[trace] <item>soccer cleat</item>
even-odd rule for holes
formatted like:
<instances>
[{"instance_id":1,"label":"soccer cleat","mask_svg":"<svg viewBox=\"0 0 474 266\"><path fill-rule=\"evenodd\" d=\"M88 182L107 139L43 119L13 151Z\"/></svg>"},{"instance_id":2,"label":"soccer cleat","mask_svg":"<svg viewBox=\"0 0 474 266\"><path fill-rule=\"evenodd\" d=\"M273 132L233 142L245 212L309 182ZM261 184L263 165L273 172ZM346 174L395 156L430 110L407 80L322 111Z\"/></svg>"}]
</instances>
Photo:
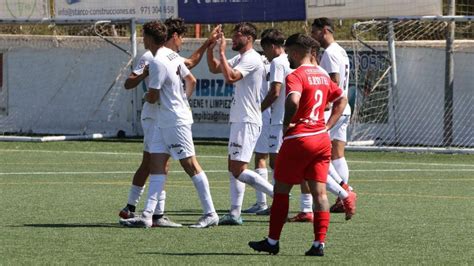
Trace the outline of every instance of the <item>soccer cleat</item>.
<instances>
[{"instance_id":1,"label":"soccer cleat","mask_svg":"<svg viewBox=\"0 0 474 266\"><path fill-rule=\"evenodd\" d=\"M216 212L212 213L206 214L200 217L196 224L191 225L188 227L193 228L206 228L214 226L217 226L219 223L219 218Z\"/></svg>"},{"instance_id":2,"label":"soccer cleat","mask_svg":"<svg viewBox=\"0 0 474 266\"><path fill-rule=\"evenodd\" d=\"M313 222L313 218L314 216L312 212L299 212L298 214L293 217L289 218L288 219L289 222Z\"/></svg>"},{"instance_id":3,"label":"soccer cleat","mask_svg":"<svg viewBox=\"0 0 474 266\"><path fill-rule=\"evenodd\" d=\"M353 215L355 215L356 206L357 194L351 191L348 194L350 195L345 199L343 201L345 212L345 218L346 220L350 220L351 219Z\"/></svg>"},{"instance_id":4,"label":"soccer cleat","mask_svg":"<svg viewBox=\"0 0 474 266\"><path fill-rule=\"evenodd\" d=\"M256 251L261 252L267 252L270 254L271 254L275 255L279 253L279 242L275 245L271 245L267 240L267 238L263 239L265 240L259 241L250 241L248 244L250 247Z\"/></svg>"},{"instance_id":5,"label":"soccer cleat","mask_svg":"<svg viewBox=\"0 0 474 266\"><path fill-rule=\"evenodd\" d=\"M144 212L143 214L137 217L126 219L120 219L119 223L124 226L128 227L141 228L148 228L152 227L153 222L152 221L152 215L150 214L148 215Z\"/></svg>"},{"instance_id":6,"label":"soccer cleat","mask_svg":"<svg viewBox=\"0 0 474 266\"><path fill-rule=\"evenodd\" d=\"M176 223L172 221L166 216L162 216L161 218L157 219L153 219L152 223L152 227L160 227L173 228L177 228L182 227L182 224Z\"/></svg>"},{"instance_id":7,"label":"soccer cleat","mask_svg":"<svg viewBox=\"0 0 474 266\"><path fill-rule=\"evenodd\" d=\"M268 206L265 204L259 203L255 203L255 204L251 206L251 207L247 209L242 211L242 213L250 214L255 213L268 209Z\"/></svg>"},{"instance_id":8,"label":"soccer cleat","mask_svg":"<svg viewBox=\"0 0 474 266\"><path fill-rule=\"evenodd\" d=\"M311 247L308 251L305 252L305 256L324 256L324 243L322 243L317 246L319 247L315 247L313 244Z\"/></svg>"},{"instance_id":9,"label":"soccer cleat","mask_svg":"<svg viewBox=\"0 0 474 266\"><path fill-rule=\"evenodd\" d=\"M342 200L339 198L337 198L335 204L330 207L330 212L333 213L344 213L345 211L344 205Z\"/></svg>"},{"instance_id":10,"label":"soccer cleat","mask_svg":"<svg viewBox=\"0 0 474 266\"><path fill-rule=\"evenodd\" d=\"M221 225L242 225L243 223L242 217L241 216L237 218L236 218L229 214L225 214L219 219L218 224Z\"/></svg>"},{"instance_id":11,"label":"soccer cleat","mask_svg":"<svg viewBox=\"0 0 474 266\"><path fill-rule=\"evenodd\" d=\"M135 217L135 213L130 211L128 207L129 206L124 207L119 213L119 217L123 218L124 219L134 218Z\"/></svg>"},{"instance_id":12,"label":"soccer cleat","mask_svg":"<svg viewBox=\"0 0 474 266\"><path fill-rule=\"evenodd\" d=\"M263 210L259 211L254 214L258 215L266 215L266 216L270 215L271 211L271 206L269 206L269 207Z\"/></svg>"}]
</instances>

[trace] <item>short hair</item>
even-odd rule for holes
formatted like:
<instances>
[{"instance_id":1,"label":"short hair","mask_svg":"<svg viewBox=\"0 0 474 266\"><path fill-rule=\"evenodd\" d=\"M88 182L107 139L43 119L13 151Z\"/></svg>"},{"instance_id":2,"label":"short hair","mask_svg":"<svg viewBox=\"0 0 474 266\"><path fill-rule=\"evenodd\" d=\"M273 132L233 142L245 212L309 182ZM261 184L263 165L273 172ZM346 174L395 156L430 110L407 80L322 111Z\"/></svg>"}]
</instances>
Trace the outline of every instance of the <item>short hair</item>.
<instances>
[{"instance_id":1,"label":"short hair","mask_svg":"<svg viewBox=\"0 0 474 266\"><path fill-rule=\"evenodd\" d=\"M326 26L328 27L330 32L333 33L334 33L334 25L332 20L326 17L315 18L312 24L313 27L322 28L323 28Z\"/></svg>"},{"instance_id":2,"label":"short hair","mask_svg":"<svg viewBox=\"0 0 474 266\"><path fill-rule=\"evenodd\" d=\"M283 33L277 29L270 28L263 31L261 35L261 45L271 45L271 44L279 46L283 46L285 41L285 37Z\"/></svg>"},{"instance_id":3,"label":"short hair","mask_svg":"<svg viewBox=\"0 0 474 266\"><path fill-rule=\"evenodd\" d=\"M321 46L319 42L313 38L314 42L312 47L311 48L311 53L314 53L315 56L318 56L319 54L320 48Z\"/></svg>"},{"instance_id":4,"label":"short hair","mask_svg":"<svg viewBox=\"0 0 474 266\"><path fill-rule=\"evenodd\" d=\"M308 52L310 52L312 48L313 49L320 46L318 42L311 37L307 35L301 33L297 33L292 35L285 41L285 45L286 47L295 46L304 49Z\"/></svg>"},{"instance_id":5,"label":"short hair","mask_svg":"<svg viewBox=\"0 0 474 266\"><path fill-rule=\"evenodd\" d=\"M148 35L152 37L155 43L155 44L160 45L164 44L166 40L167 34L167 29L165 25L159 21L150 21L152 22L148 22L143 25L143 31L145 35Z\"/></svg>"},{"instance_id":6,"label":"short hair","mask_svg":"<svg viewBox=\"0 0 474 266\"><path fill-rule=\"evenodd\" d=\"M251 23L247 22L242 22L237 24L236 24L232 32L239 32L244 35L247 36L252 36L254 41L255 40L257 39L257 29L255 25Z\"/></svg>"},{"instance_id":7,"label":"short hair","mask_svg":"<svg viewBox=\"0 0 474 266\"><path fill-rule=\"evenodd\" d=\"M185 25L184 19L180 18L175 18L169 17L171 18L166 19L164 23L166 26L168 30L167 35L167 40L171 39L174 33L176 33L179 35L185 34L187 31L187 29Z\"/></svg>"}]
</instances>

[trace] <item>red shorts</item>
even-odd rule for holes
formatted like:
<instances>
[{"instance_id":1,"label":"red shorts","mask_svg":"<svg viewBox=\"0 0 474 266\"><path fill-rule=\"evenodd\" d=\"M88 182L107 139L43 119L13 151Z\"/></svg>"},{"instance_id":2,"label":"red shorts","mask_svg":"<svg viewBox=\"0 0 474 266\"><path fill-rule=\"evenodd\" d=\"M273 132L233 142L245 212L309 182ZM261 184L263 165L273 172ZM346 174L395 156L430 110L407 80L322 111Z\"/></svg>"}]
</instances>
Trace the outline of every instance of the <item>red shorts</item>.
<instances>
[{"instance_id":1,"label":"red shorts","mask_svg":"<svg viewBox=\"0 0 474 266\"><path fill-rule=\"evenodd\" d=\"M326 133L316 135L284 140L276 160L274 178L278 181L289 184L300 184L304 180L314 180L322 183L326 183L331 156L331 143L329 135Z\"/></svg>"}]
</instances>

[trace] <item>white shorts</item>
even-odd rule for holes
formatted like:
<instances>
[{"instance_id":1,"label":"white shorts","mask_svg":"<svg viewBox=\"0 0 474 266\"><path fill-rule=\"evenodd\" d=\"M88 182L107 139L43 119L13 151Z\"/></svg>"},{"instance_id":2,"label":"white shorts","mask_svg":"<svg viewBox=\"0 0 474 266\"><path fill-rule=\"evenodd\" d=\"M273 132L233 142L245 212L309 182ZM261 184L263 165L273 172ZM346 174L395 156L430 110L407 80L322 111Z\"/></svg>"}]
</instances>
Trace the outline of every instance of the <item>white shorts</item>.
<instances>
[{"instance_id":1,"label":"white shorts","mask_svg":"<svg viewBox=\"0 0 474 266\"><path fill-rule=\"evenodd\" d=\"M347 128L349 124L350 120L350 115L342 115L334 126L329 132L332 141L333 140L337 140L345 142L347 142Z\"/></svg>"},{"instance_id":2,"label":"white shorts","mask_svg":"<svg viewBox=\"0 0 474 266\"><path fill-rule=\"evenodd\" d=\"M192 136L191 125L183 125L174 127L166 128L160 128L159 140L159 144L157 148L158 151L155 153L161 153L170 154L174 160L179 160L190 157L195 155L194 145Z\"/></svg>"},{"instance_id":3,"label":"white shorts","mask_svg":"<svg viewBox=\"0 0 474 266\"><path fill-rule=\"evenodd\" d=\"M255 146L260 134L261 130L261 126L251 123L231 123L230 134L229 138L228 151L231 160L244 162L248 163L251 160Z\"/></svg>"},{"instance_id":4,"label":"white shorts","mask_svg":"<svg viewBox=\"0 0 474 266\"><path fill-rule=\"evenodd\" d=\"M157 125L157 121L154 119L149 118L141 119L141 123L144 135L143 140L144 146L143 150L146 152L151 153L157 153L158 148L159 144L159 139L160 131Z\"/></svg>"},{"instance_id":5,"label":"white shorts","mask_svg":"<svg viewBox=\"0 0 474 266\"><path fill-rule=\"evenodd\" d=\"M269 147L270 127L272 126L268 125L263 125L262 128L261 133L257 141L255 148L255 152L258 153L266 154L269 153Z\"/></svg>"},{"instance_id":6,"label":"white shorts","mask_svg":"<svg viewBox=\"0 0 474 266\"><path fill-rule=\"evenodd\" d=\"M281 124L279 125L271 125L269 138L268 145L268 152L271 153L278 153L281 146L283 142L283 133L282 128L283 130L283 125Z\"/></svg>"}]
</instances>

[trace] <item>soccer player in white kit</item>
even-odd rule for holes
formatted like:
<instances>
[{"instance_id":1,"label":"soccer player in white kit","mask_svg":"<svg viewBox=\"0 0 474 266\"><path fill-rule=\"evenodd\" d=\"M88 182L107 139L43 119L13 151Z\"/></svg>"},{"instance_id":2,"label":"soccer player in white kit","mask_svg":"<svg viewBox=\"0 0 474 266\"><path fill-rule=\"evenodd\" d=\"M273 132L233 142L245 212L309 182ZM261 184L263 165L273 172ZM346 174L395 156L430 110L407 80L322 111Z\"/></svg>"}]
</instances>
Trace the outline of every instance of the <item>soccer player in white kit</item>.
<instances>
[{"instance_id":1,"label":"soccer player in white kit","mask_svg":"<svg viewBox=\"0 0 474 266\"><path fill-rule=\"evenodd\" d=\"M145 183L149 175L150 151L154 149L152 134L159 134L159 132L153 132L155 128L153 124L157 122L156 112L157 104L151 104L145 101L141 113L141 122L144 134L144 150L141 164L134 175L130 189L127 204L119 213L120 217L126 219L135 217L135 209L144 190ZM167 28L167 39L165 46L177 52L180 50L186 30L186 28L183 20L179 18L170 18L165 21ZM148 89L148 67L149 63L154 57L150 51L146 51L139 60L137 65L129 76L124 85L126 89L132 89L138 86L140 82L144 81ZM164 215L166 192L164 189L159 197L157 206L153 215L153 227L181 227L182 225L173 222ZM188 58L182 58L189 70L198 64L207 48L210 44L216 41L217 32L221 30L221 25L217 25L210 34L209 38ZM145 49L148 49L145 43Z\"/></svg>"},{"instance_id":2,"label":"soccer player in white kit","mask_svg":"<svg viewBox=\"0 0 474 266\"><path fill-rule=\"evenodd\" d=\"M262 128L261 133L256 143L254 153L255 153L254 160L255 168L255 172L260 175L263 179L268 180L268 171L266 162L268 158L269 152L269 145L271 114L271 108L269 108L262 112ZM260 213L268 211L268 207L267 203L266 194L260 191L256 190L256 203L247 209L242 211L242 213ZM262 54L262 58L264 65L265 70L263 74L262 86L260 96L261 99L265 98L269 90L270 67L270 63L266 57Z\"/></svg>"},{"instance_id":3,"label":"soccer player in white kit","mask_svg":"<svg viewBox=\"0 0 474 266\"><path fill-rule=\"evenodd\" d=\"M158 120L156 124L155 132L160 132L152 136L156 142L156 152L150 155L150 181L148 197L144 211L140 217L121 220L121 224L128 226L152 227L152 215L158 202L158 198L163 190L166 180L167 166L170 155L175 159L179 161L186 173L190 176L197 191L204 212L196 224L189 226L195 228L205 228L218 224L218 217L213 204L207 177L196 160L191 130L192 116L187 99L186 94L193 91L196 81L177 53L163 46L167 38L166 26L159 22L149 22L144 25L144 41L148 46L154 57L149 66L150 77L149 82L149 89L145 96L145 100L150 103L158 103L157 114ZM182 79L185 83L185 89L183 92Z\"/></svg>"},{"instance_id":4,"label":"soccer player in white kit","mask_svg":"<svg viewBox=\"0 0 474 266\"><path fill-rule=\"evenodd\" d=\"M355 214L355 207L357 196L350 188L348 184L349 178L349 169L344 154L344 150L347 140L347 128L350 122L351 108L347 104L344 110L336 125L330 131L332 147L331 152L331 162L329 174L339 185L338 186L328 181L328 190L338 195L337 201L331 208L331 212L346 212L346 220ZM346 51L334 40L334 27L332 21L327 18L318 18L313 21L311 34L313 38L320 42L322 47L324 48L324 52L321 57L320 66L328 73L331 78L339 87L343 89L345 95L347 96L349 85L350 63ZM326 111L325 118L329 117L331 111Z\"/></svg>"},{"instance_id":5,"label":"soccer player in white kit","mask_svg":"<svg viewBox=\"0 0 474 266\"><path fill-rule=\"evenodd\" d=\"M207 58L209 69L212 73L222 73L227 83L235 84L235 90L230 112L230 127L228 167L230 179L230 188L231 206L229 214L223 215L219 221L220 225L242 225L241 211L245 188L245 184L248 184L257 190L261 191L268 195L273 197L273 187L268 181L263 179L254 171L247 169L258 138L260 134L262 123L260 104L260 94L264 69L263 63L259 55L253 48L253 44L256 38L256 28L252 23L243 22L236 25L232 32L232 50L240 53L228 61L225 54L226 41L222 33L219 48L219 60L214 57L212 45L207 51Z\"/></svg>"}]
</instances>

